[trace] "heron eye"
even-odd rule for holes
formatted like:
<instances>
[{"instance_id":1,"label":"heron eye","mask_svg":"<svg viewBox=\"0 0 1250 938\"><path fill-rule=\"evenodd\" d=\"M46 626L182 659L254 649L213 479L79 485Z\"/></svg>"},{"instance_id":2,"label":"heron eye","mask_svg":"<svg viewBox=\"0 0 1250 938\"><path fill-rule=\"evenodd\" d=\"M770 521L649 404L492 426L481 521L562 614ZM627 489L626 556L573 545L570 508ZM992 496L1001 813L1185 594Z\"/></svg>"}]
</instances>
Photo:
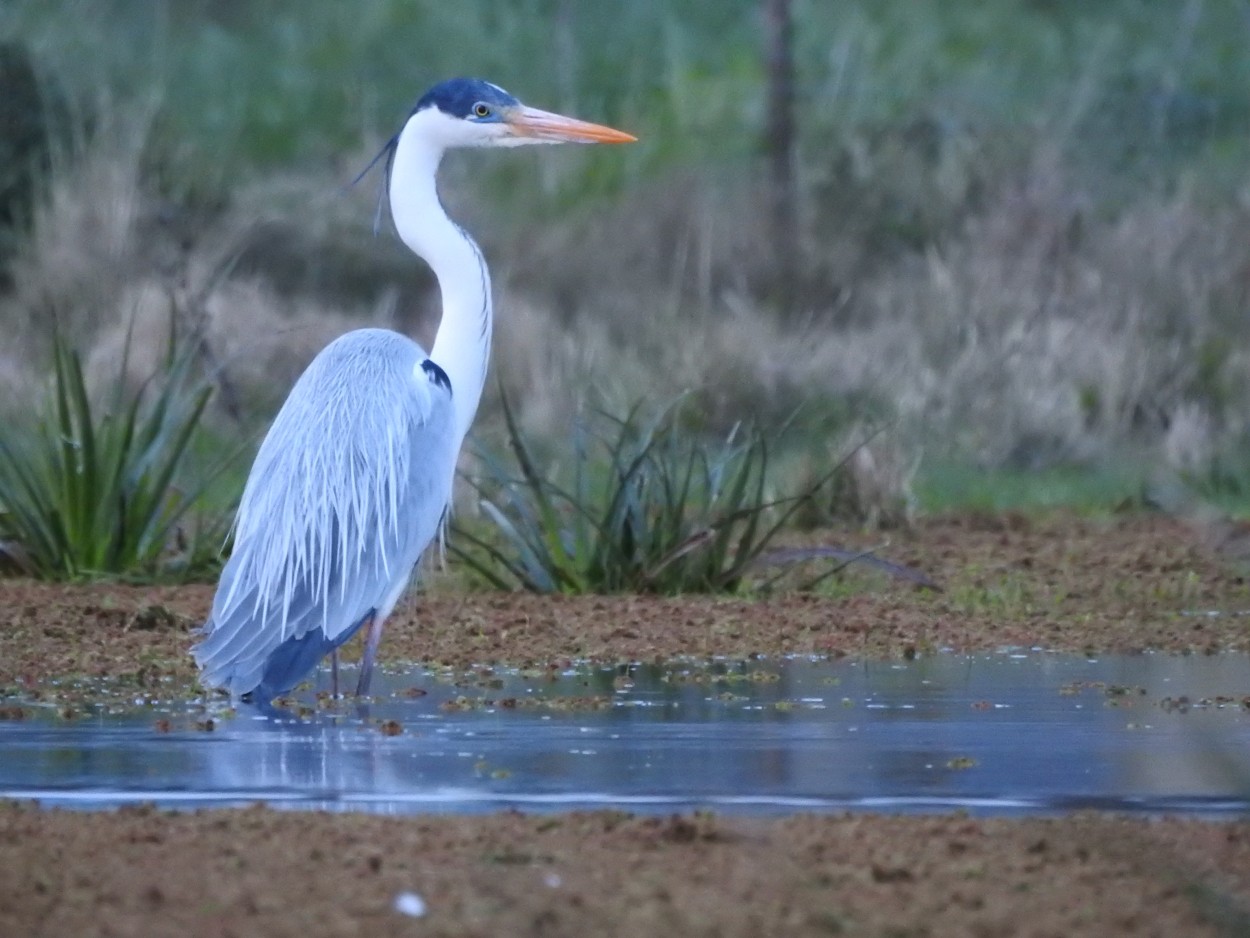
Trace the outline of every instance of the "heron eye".
<instances>
[{"instance_id":1,"label":"heron eye","mask_svg":"<svg viewBox=\"0 0 1250 938\"><path fill-rule=\"evenodd\" d=\"M480 102L473 106L473 114L479 118L484 118L490 115L491 111L489 107L485 104Z\"/></svg>"}]
</instances>

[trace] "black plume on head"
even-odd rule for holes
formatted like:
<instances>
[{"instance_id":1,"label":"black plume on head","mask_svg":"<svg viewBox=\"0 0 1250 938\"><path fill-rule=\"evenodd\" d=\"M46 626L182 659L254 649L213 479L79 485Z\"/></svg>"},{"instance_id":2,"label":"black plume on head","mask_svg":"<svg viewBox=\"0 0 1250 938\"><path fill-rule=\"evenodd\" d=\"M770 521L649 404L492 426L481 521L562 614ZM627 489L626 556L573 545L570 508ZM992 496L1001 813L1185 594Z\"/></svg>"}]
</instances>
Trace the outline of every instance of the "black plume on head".
<instances>
[{"instance_id":1,"label":"black plume on head","mask_svg":"<svg viewBox=\"0 0 1250 938\"><path fill-rule=\"evenodd\" d=\"M453 117L471 117L473 105L482 102L494 108L516 107L519 103L517 99L502 89L484 80L473 78L454 78L435 85L420 98L413 110L413 114L428 107L435 107Z\"/></svg>"}]
</instances>

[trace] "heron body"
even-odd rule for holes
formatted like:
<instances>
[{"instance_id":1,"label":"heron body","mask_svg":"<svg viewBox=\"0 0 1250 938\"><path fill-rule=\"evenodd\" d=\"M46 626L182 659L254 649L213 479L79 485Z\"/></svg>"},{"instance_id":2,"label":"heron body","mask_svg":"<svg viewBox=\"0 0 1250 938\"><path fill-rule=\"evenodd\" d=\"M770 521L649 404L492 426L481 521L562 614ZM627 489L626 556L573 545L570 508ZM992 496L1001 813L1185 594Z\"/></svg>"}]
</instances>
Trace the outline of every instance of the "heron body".
<instances>
[{"instance_id":1,"label":"heron body","mask_svg":"<svg viewBox=\"0 0 1250 938\"><path fill-rule=\"evenodd\" d=\"M436 172L446 149L562 142L626 142L634 138L619 131L526 107L496 86L476 79L454 79L434 87L418 101L400 132L384 147L390 210L401 239L430 265L439 280L444 312L430 355L411 339L389 330L360 328L327 345L299 378L263 441L248 478L235 523L235 548L223 571L201 641L193 650L205 685L264 702L293 688L328 654L353 637L368 622L370 629L357 693L365 692L382 625L402 594L423 551L436 536L448 505L457 457L482 395L491 343L492 307L489 272L478 246L444 211L436 190Z\"/></svg>"},{"instance_id":2,"label":"heron body","mask_svg":"<svg viewBox=\"0 0 1250 938\"><path fill-rule=\"evenodd\" d=\"M290 690L331 650L348 641L367 618L390 613L423 549L435 536L443 505L448 503L456 453L454 412L448 378L413 340L386 329L360 329L342 336L322 351L299 379L262 444L245 487L236 522L236 547L221 576L211 614L212 630L196 650L206 683L267 699ZM414 509L426 505L441 506L438 514ZM325 485L328 479L342 480L339 486Z\"/></svg>"}]
</instances>

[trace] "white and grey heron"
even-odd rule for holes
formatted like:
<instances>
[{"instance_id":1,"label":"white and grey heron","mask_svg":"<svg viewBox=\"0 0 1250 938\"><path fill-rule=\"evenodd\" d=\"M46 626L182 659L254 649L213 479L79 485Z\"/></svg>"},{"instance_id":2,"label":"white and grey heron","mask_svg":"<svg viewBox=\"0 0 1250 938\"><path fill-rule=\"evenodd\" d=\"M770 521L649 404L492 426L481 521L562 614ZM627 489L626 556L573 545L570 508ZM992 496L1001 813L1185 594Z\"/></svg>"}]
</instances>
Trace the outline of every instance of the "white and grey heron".
<instances>
[{"instance_id":1,"label":"white and grey heron","mask_svg":"<svg viewBox=\"0 0 1250 938\"><path fill-rule=\"evenodd\" d=\"M430 354L407 336L385 329L359 329L339 337L318 354L295 384L262 443L248 477L236 518L234 550L222 573L201 641L193 649L203 685L265 702L292 689L325 657L363 628L368 631L356 694L367 694L383 624L403 592L420 557L443 523L462 441L474 418L484 384L492 336L492 299L488 268L476 243L445 212L436 189L436 172L446 150L459 147L504 147L559 142L622 143L636 138L611 128L528 107L500 88L479 79L453 79L436 85L417 102L403 126L383 150L391 215L400 237L436 273L442 297L442 319Z\"/></svg>"}]
</instances>

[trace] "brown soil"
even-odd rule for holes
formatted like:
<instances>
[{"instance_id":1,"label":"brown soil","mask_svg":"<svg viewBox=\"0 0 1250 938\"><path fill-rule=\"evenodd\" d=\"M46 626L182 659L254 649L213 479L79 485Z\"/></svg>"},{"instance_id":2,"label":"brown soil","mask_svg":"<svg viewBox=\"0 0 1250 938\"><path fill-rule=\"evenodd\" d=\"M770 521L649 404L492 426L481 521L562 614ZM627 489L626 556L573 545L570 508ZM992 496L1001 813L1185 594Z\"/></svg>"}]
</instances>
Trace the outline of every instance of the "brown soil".
<instances>
[{"instance_id":1,"label":"brown soil","mask_svg":"<svg viewBox=\"0 0 1250 938\"><path fill-rule=\"evenodd\" d=\"M764 935L1250 935L1250 825L1081 815L1051 820L977 820L964 817L797 816L785 819L635 818L615 813L388 818L249 810L170 814L147 810L84 814L0 805L0 935L423 935ZM1250 650L1250 620L1231 614L1250 609L1250 585L1231 562L1228 538L1206 543L1186 524L1158 517L1090 521L1063 517L1037 522L1009 517L932 520L893 538L880 554L923 571L944 587L938 594L873 573L854 573L823 595L746 599L615 597L574 598L456 592L440 586L401 609L388 625L384 657L452 664L538 664L580 657L611 661L796 652L883 657L1022 645L1074 651L1158 649L1181 653ZM104 675L118 688L190 691L195 676L185 651L211 597L210 587L59 586L0 580L0 693L46 696L63 693L53 681L76 675ZM418 919L396 912L395 899L404 891L421 895L428 912Z\"/></svg>"},{"instance_id":2,"label":"brown soil","mask_svg":"<svg viewBox=\"0 0 1250 938\"><path fill-rule=\"evenodd\" d=\"M11 936L188 936L585 935L686 936L834 935L1035 936L1113 935L1202 936L1235 933L1250 920L1237 915L1250 895L1250 825L1179 821L1141 822L1086 814L1063 820L979 820L962 817L801 816L769 821L706 817L637 818L615 813L409 818L277 812L263 809L178 814L128 809L115 814L76 814L11 806L0 810L0 934ZM427 913L417 920L398 913L395 899L407 891L421 897Z\"/></svg>"}]
</instances>

